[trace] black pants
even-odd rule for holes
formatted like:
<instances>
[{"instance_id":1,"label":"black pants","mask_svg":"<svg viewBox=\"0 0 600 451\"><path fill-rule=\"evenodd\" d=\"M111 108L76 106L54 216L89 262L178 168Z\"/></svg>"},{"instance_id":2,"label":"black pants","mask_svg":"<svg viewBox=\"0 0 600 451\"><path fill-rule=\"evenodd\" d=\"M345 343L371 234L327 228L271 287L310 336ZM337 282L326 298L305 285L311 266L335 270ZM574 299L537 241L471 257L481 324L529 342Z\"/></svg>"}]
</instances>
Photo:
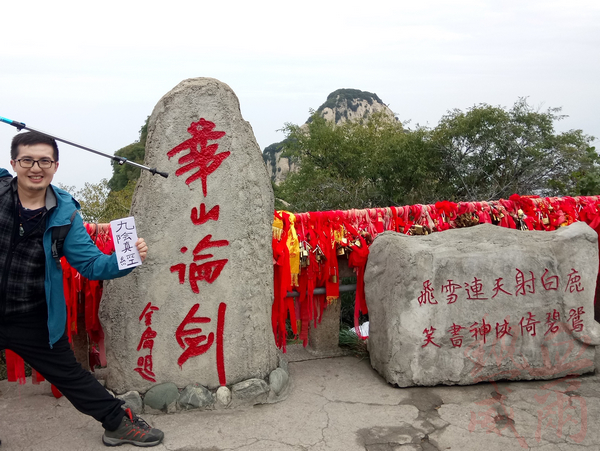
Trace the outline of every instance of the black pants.
<instances>
[{"instance_id":1,"label":"black pants","mask_svg":"<svg viewBox=\"0 0 600 451\"><path fill-rule=\"evenodd\" d=\"M125 413L122 407L123 401L113 397L96 379L91 373L83 369L76 360L65 333L50 349L47 325L47 316L38 314L20 314L0 319L0 350L8 349L16 353L53 385L71 402L76 409L83 413L91 416L101 423L105 429L114 430L118 428Z\"/></svg>"}]
</instances>

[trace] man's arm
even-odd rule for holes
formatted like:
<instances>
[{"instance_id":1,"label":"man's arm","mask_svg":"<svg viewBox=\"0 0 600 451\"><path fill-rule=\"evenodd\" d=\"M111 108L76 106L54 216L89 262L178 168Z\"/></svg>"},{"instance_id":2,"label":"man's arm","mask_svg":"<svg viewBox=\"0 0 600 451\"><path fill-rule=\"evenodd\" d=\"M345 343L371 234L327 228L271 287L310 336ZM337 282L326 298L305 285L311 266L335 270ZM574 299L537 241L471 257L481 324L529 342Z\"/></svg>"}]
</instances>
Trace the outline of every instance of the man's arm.
<instances>
[{"instance_id":1,"label":"man's arm","mask_svg":"<svg viewBox=\"0 0 600 451\"><path fill-rule=\"evenodd\" d=\"M86 278L90 280L106 280L124 276L130 273L132 269L119 270L116 254L108 255L102 253L93 242L84 226L81 218L78 213L74 219L70 230L65 240L63 250L68 262L72 266ZM147 255L148 248L143 238L139 238L136 244L143 263Z\"/></svg>"}]
</instances>

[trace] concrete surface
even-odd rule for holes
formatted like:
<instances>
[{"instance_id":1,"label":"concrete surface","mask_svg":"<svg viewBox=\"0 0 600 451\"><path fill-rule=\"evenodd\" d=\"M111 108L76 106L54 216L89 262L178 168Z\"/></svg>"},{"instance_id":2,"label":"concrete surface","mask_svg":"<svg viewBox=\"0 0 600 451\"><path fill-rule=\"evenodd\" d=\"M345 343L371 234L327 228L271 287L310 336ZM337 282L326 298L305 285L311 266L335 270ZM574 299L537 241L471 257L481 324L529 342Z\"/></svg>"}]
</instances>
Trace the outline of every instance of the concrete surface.
<instances>
[{"instance_id":1,"label":"concrete surface","mask_svg":"<svg viewBox=\"0 0 600 451\"><path fill-rule=\"evenodd\" d=\"M291 349L289 369L292 380L291 393L286 401L242 410L192 411L166 415L142 415L149 423L165 432L164 443L152 449L174 451L216 451L220 450L257 451L267 450L280 451L366 450L371 451L505 451L510 450L567 451L600 450L600 375L582 376L568 382L540 381L452 386L396 388L386 383L371 367L368 360L348 356L313 360L304 350ZM97 422L79 413L63 398L57 400L51 395L49 383L20 385L0 381L0 428L1 450L70 450L87 451L108 449L101 442L102 427Z\"/></svg>"}]
</instances>

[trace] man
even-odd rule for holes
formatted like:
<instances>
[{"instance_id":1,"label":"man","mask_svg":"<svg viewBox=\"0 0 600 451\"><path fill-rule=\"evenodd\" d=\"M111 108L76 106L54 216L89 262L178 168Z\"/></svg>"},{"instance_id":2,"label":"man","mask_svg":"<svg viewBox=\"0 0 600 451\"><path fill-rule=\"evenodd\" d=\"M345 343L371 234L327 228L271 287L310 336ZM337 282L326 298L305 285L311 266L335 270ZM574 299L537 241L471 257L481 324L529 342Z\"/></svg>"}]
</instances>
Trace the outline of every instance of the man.
<instances>
[{"instance_id":1,"label":"man","mask_svg":"<svg viewBox=\"0 0 600 451\"><path fill-rule=\"evenodd\" d=\"M155 446L163 440L163 433L121 407L123 402L111 396L94 377L77 363L65 333L66 311L61 272L56 253L62 245L62 252L72 266L88 279L103 280L124 276L132 270L119 271L116 255L105 255L95 246L87 233L80 216L75 213L81 206L70 195L50 184L59 166L58 148L54 139L37 132L28 132L14 136L11 148L11 165L17 176L13 179L5 169L0 168L0 349L10 349L19 355L67 397L78 410L99 420L105 429L102 440L106 446L113 446L128 443L138 446ZM57 242L53 229L70 225L62 244ZM140 238L136 243L142 262L147 254L147 244Z\"/></svg>"}]
</instances>

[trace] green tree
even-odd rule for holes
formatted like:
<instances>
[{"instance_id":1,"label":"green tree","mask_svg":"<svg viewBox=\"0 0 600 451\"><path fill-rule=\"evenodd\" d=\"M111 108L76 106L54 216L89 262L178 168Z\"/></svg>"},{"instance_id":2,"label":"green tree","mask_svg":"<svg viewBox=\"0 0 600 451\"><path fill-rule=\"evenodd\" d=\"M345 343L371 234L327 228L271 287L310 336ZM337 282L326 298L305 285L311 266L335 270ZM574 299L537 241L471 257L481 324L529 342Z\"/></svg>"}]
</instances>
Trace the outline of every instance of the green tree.
<instances>
[{"instance_id":1,"label":"green tree","mask_svg":"<svg viewBox=\"0 0 600 451\"><path fill-rule=\"evenodd\" d=\"M92 223L107 223L113 220L128 216L137 179L140 175L140 169L127 164L120 165L113 161L113 177L109 180L103 179L97 184L86 182L83 188L77 191L75 187L58 184L59 187L71 193L81 203L81 214L84 221ZM138 163L144 162L149 116L140 130L140 140L119 150L115 154L121 156Z\"/></svg>"},{"instance_id":2,"label":"green tree","mask_svg":"<svg viewBox=\"0 0 600 451\"><path fill-rule=\"evenodd\" d=\"M77 199L81 206L81 214L84 221L92 223L107 223L113 220L125 217L129 215L133 193L135 186L135 181L131 181L126 185L124 189L117 191L110 190L107 179L103 179L97 183L92 183L86 182L82 189L77 190L73 187L63 186L59 184L59 187L71 193Z\"/></svg>"},{"instance_id":3,"label":"green tree","mask_svg":"<svg viewBox=\"0 0 600 451\"><path fill-rule=\"evenodd\" d=\"M599 189L598 155L590 145L594 138L586 135L580 130L572 130L562 133L555 133L554 123L563 118L560 114L561 108L550 108L544 112L534 110L523 97L509 110L484 104L473 107L466 112L456 109L444 116L433 132L431 138L433 146L442 158L440 179L447 182L439 194L451 200L462 201L489 200L509 197L513 193L549 196L554 195L576 195Z\"/></svg>"},{"instance_id":4,"label":"green tree","mask_svg":"<svg viewBox=\"0 0 600 451\"><path fill-rule=\"evenodd\" d=\"M283 143L284 151L283 156L298 158L300 162L300 171L289 175L281 185L275 188L276 197L281 202L280 206L297 211L363 208L404 204L429 199L434 191L436 160L427 137L428 131L422 128L406 131L399 122L392 120L383 113L377 113L361 121L351 121L338 125L324 119L317 113L312 114L311 119L303 126L285 124L286 139Z\"/></svg>"},{"instance_id":5,"label":"green tree","mask_svg":"<svg viewBox=\"0 0 600 451\"><path fill-rule=\"evenodd\" d=\"M120 164L113 161L113 175L108 182L108 186L111 190L116 191L124 189L130 181L137 181L140 176L140 169L128 164ZM138 141L122 148L115 152L115 155L127 158L129 160L140 164L144 163L146 141L149 116L140 130L140 137Z\"/></svg>"}]
</instances>

